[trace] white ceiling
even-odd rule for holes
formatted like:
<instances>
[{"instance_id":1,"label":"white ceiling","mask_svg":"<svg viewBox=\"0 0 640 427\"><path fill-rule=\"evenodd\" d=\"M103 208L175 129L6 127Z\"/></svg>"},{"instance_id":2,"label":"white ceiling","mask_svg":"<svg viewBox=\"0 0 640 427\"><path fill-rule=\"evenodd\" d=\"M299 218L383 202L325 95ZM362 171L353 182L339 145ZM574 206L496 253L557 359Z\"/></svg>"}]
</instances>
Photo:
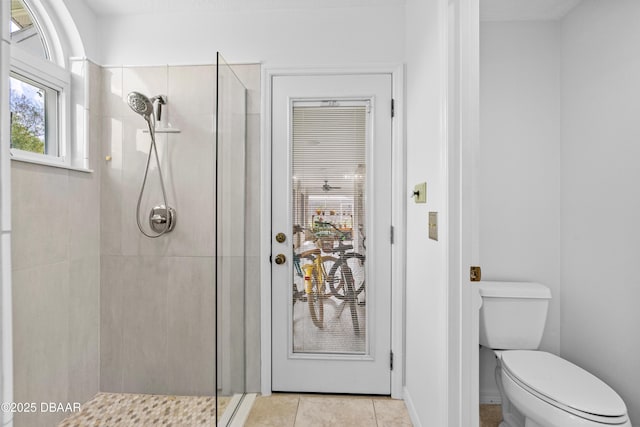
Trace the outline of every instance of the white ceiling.
<instances>
[{"instance_id":1,"label":"white ceiling","mask_svg":"<svg viewBox=\"0 0 640 427\"><path fill-rule=\"evenodd\" d=\"M579 4L583 0L480 0L480 15L481 21L517 21L540 20L555 20L563 18L569 11Z\"/></svg>"},{"instance_id":2,"label":"white ceiling","mask_svg":"<svg viewBox=\"0 0 640 427\"><path fill-rule=\"evenodd\" d=\"M406 0L84 0L97 15L123 15L204 10L238 10L261 9L276 9L325 8L348 7L367 7L371 6L400 5L404 4Z\"/></svg>"},{"instance_id":3,"label":"white ceiling","mask_svg":"<svg viewBox=\"0 0 640 427\"><path fill-rule=\"evenodd\" d=\"M405 0L178 0L84 0L97 15L123 15L187 11L207 9L212 10L246 10L250 9L311 8L358 7L393 5L405 4ZM566 13L578 4L582 0L480 0L480 15L482 21L539 20L553 20L562 18Z\"/></svg>"}]
</instances>

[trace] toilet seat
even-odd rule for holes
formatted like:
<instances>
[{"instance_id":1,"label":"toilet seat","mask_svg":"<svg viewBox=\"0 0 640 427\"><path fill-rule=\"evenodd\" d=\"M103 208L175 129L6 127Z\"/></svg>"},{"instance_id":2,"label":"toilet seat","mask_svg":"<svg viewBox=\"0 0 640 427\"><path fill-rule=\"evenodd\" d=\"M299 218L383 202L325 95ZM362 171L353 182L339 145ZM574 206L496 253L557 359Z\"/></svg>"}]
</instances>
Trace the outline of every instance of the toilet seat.
<instances>
[{"instance_id":1,"label":"toilet seat","mask_svg":"<svg viewBox=\"0 0 640 427\"><path fill-rule=\"evenodd\" d=\"M501 351L502 368L504 373L519 386L536 397L564 411L584 419L603 424L615 425L623 424L628 421L626 407L617 393L601 380L579 367L561 358L547 352L525 350Z\"/></svg>"}]
</instances>

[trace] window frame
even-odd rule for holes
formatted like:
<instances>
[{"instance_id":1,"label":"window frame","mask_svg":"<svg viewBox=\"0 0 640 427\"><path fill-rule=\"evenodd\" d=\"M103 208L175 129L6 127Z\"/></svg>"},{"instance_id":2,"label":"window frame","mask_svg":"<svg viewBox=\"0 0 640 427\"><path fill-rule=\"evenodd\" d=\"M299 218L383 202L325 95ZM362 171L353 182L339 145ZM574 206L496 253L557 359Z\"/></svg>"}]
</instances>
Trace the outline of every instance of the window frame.
<instances>
[{"instance_id":1,"label":"window frame","mask_svg":"<svg viewBox=\"0 0 640 427\"><path fill-rule=\"evenodd\" d=\"M45 104L45 114L48 119L55 117L55 126L48 122L48 126L54 128L47 130L46 138L54 138L46 142L49 144L53 142L56 146L55 154L43 154L26 151L14 148L10 149L12 159L61 166L71 166L70 155L71 151L69 130L70 126L70 107L69 96L71 81L71 73L67 70L50 61L41 59L23 51L19 48L11 48L10 75L15 75L18 79L23 78L51 90L55 91L57 95L55 100L48 100ZM52 107L56 110L51 111Z\"/></svg>"},{"instance_id":2,"label":"window frame","mask_svg":"<svg viewBox=\"0 0 640 427\"><path fill-rule=\"evenodd\" d=\"M9 85L11 94L14 79L19 82L44 91L44 100L43 104L44 118L44 139L43 143L44 152L39 154L58 156L59 152L57 134L58 110L57 105L58 91L33 80L23 75L10 71L9 75L10 79ZM13 111L10 111L10 122L13 126ZM13 141L11 141L10 148L21 152L21 150L11 146ZM25 151L28 153L36 153L31 151ZM51 116L55 116L53 120ZM11 135L13 129L10 132Z\"/></svg>"},{"instance_id":3,"label":"window frame","mask_svg":"<svg viewBox=\"0 0 640 427\"><path fill-rule=\"evenodd\" d=\"M63 25L66 11L61 0L55 0L61 4L54 5L52 0L21 0L23 7L29 12L33 25L44 47L44 57L35 55L10 42L9 67L9 75L16 74L48 88L55 89L58 93L56 104L57 113L56 140L58 151L56 155L35 153L16 149L9 149L9 159L91 173L89 154L89 63L84 54L84 50L76 27Z\"/></svg>"},{"instance_id":4,"label":"window frame","mask_svg":"<svg viewBox=\"0 0 640 427\"><path fill-rule=\"evenodd\" d=\"M12 147L9 148L23 156L31 156L35 154L41 156L60 157L61 151L59 146L58 127L59 116L58 111L58 107L59 89L52 88L16 72L10 70L10 79L17 80L21 82L40 89L45 92L44 113L45 128L44 153L38 153L31 151L27 151Z\"/></svg>"}]
</instances>

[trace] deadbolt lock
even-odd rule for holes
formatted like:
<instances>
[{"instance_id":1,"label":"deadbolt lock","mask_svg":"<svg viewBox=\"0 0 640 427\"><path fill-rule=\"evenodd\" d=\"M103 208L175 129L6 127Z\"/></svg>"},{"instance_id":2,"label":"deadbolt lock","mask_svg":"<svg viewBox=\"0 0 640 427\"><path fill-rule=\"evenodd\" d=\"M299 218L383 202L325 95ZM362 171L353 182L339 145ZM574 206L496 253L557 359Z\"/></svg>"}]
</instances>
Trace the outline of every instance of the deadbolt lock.
<instances>
[{"instance_id":1,"label":"deadbolt lock","mask_svg":"<svg viewBox=\"0 0 640 427\"><path fill-rule=\"evenodd\" d=\"M286 262L286 258L284 254L277 254L275 258L275 263L279 265L281 265L285 263Z\"/></svg>"},{"instance_id":2,"label":"deadbolt lock","mask_svg":"<svg viewBox=\"0 0 640 427\"><path fill-rule=\"evenodd\" d=\"M283 233L281 232L276 235L275 240L279 243L284 243L286 240L286 235Z\"/></svg>"}]
</instances>

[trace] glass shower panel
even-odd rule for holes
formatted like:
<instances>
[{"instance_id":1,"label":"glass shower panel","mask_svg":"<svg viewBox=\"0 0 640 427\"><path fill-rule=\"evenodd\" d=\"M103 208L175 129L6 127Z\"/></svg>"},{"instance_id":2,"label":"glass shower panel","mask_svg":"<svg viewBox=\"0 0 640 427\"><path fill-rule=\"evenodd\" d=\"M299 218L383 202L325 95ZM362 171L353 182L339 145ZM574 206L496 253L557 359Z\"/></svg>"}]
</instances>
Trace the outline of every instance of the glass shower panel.
<instances>
[{"instance_id":1,"label":"glass shower panel","mask_svg":"<svg viewBox=\"0 0 640 427\"><path fill-rule=\"evenodd\" d=\"M224 411L230 401L235 403L239 398L231 398L245 392L246 381L245 376L245 242L246 146L246 88L220 54L217 54L216 124L216 183L217 187L216 210L217 245L216 249L217 305L217 372L216 376L217 390L218 419L224 416Z\"/></svg>"}]
</instances>

